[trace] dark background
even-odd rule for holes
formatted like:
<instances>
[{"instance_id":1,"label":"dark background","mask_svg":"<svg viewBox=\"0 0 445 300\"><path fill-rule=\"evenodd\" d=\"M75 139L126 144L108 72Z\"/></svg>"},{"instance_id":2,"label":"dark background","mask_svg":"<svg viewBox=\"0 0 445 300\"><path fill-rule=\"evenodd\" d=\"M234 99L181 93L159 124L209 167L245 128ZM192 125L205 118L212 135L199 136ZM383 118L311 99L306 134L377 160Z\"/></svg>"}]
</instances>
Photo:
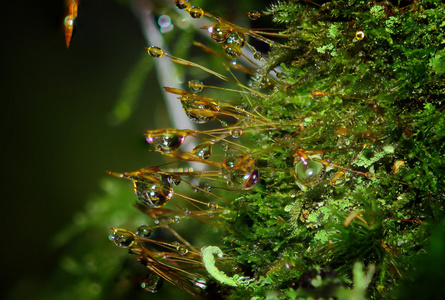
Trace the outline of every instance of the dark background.
<instances>
[{"instance_id":1,"label":"dark background","mask_svg":"<svg viewBox=\"0 0 445 300\"><path fill-rule=\"evenodd\" d=\"M1 244L2 274L0 298L4 299L19 284L23 288L39 290L43 287L58 263L59 251L51 245L51 237L72 220L75 213L83 208L89 195L100 193L99 180L106 176L105 170L130 170L153 164L143 138L143 130L154 127L152 112L158 105L162 105L162 98L157 88L150 88L147 84L137 104L135 115L119 126L111 125L110 114L126 78L133 67L146 52L142 47L146 46L137 22L129 8L114 1L95 0L83 1L79 9L78 27L70 48L66 49L64 32L62 26L65 13L64 1L39 0L35 1L2 1L0 5L1 39L1 127L2 139L1 154L2 192L1 227L3 231ZM155 74L146 80L156 83Z\"/></svg>"}]
</instances>

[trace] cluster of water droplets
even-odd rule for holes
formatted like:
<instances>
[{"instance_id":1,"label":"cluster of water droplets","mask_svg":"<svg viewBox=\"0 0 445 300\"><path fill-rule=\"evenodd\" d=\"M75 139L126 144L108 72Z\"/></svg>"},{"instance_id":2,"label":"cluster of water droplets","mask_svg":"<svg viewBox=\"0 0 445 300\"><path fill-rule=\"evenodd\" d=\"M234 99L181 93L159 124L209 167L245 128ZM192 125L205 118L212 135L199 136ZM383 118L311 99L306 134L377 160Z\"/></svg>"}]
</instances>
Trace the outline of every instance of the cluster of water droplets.
<instances>
[{"instance_id":1,"label":"cluster of water droplets","mask_svg":"<svg viewBox=\"0 0 445 300\"><path fill-rule=\"evenodd\" d=\"M244 190L248 190L254 187L258 183L260 174L259 170L256 166L253 158L247 157L244 155L229 155L222 163L222 173L223 177L227 180L227 185L232 188L239 188Z\"/></svg>"}]
</instances>

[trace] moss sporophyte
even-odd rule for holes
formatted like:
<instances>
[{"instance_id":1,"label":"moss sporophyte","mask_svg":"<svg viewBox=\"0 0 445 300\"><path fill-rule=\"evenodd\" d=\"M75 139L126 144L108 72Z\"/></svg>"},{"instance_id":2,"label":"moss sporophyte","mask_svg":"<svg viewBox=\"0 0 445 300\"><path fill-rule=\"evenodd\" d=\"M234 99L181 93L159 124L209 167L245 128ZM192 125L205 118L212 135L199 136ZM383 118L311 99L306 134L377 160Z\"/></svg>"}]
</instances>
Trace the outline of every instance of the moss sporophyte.
<instances>
[{"instance_id":1,"label":"moss sporophyte","mask_svg":"<svg viewBox=\"0 0 445 300\"><path fill-rule=\"evenodd\" d=\"M175 5L195 19L207 19L212 23L203 28L214 42L194 43L210 57L218 59L221 71L175 56L155 45L146 48L149 55L158 60L170 60L203 79L188 81L189 91L174 87L164 87L166 92L176 96L187 117L204 129L147 129L145 136L153 151L169 158L171 162L130 172L109 172L109 174L132 181L138 201L136 206L152 221L134 231L114 227L111 238L117 246L125 248L147 269L148 275L141 285L148 292L158 292L164 280L198 298L225 297L235 299L380 299L397 298L400 284L416 277L414 265L418 256L427 252L432 228L444 220L443 202L445 197L445 120L443 116L445 84L444 57L445 7L441 1L317 1L277 1L262 12L252 11L246 14L253 20L272 19L281 29L274 31L242 28L185 0L177 0ZM202 223L197 237L182 230L195 220ZM252 44L265 46L270 51L261 53Z\"/></svg>"}]
</instances>

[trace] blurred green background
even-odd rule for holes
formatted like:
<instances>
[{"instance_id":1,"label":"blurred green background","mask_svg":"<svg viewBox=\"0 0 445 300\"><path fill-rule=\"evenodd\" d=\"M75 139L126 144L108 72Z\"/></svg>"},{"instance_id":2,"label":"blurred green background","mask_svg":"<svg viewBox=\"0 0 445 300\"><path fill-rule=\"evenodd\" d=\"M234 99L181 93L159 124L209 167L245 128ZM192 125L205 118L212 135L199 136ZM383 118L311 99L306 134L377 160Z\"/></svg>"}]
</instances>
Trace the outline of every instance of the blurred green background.
<instances>
[{"instance_id":1,"label":"blurred green background","mask_svg":"<svg viewBox=\"0 0 445 300\"><path fill-rule=\"evenodd\" d=\"M35 295L45 288L51 275L58 268L60 255L68 249L53 247L52 237L75 218L77 211L82 211L89 196L102 194L99 183L105 175L105 170L130 170L153 164L155 158L149 152L143 137L143 130L154 127L153 110L163 109L162 98L158 88L154 88L147 83L157 84L154 72L147 79L136 107L135 114L127 121L117 126L111 125L110 113L129 73L134 66L146 53L143 47L146 46L137 21L128 8L113 1L94 0L82 2L79 12L79 24L70 48L66 49L62 24L65 13L64 0L38 1L2 1L0 5L2 46L1 68L2 138L2 227L6 232L2 244L2 276L0 292L0 298L20 299L26 295ZM89 245L85 245L84 251L88 251ZM131 195L131 184L127 190Z\"/></svg>"}]
</instances>

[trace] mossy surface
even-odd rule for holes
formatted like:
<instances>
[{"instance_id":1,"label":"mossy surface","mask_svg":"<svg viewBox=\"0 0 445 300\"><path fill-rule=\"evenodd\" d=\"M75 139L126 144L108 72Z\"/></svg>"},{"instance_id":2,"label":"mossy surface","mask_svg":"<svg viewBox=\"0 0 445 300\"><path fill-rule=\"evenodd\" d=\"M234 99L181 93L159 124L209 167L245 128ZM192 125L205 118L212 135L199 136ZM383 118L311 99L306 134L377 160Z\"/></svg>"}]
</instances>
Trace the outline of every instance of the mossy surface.
<instances>
[{"instance_id":1,"label":"mossy surface","mask_svg":"<svg viewBox=\"0 0 445 300\"><path fill-rule=\"evenodd\" d=\"M249 87L233 100L242 113L223 116L238 117L247 112L256 117L249 119L241 116L236 123L222 121L223 127L248 129L236 142L242 145L216 154L224 159L219 180L205 182L219 192L217 199L201 185L194 189L201 194L189 196L205 203L215 201L227 209L196 218L215 227L207 231L194 224L189 226L196 234L181 232L193 245L217 247L219 258L215 261L207 254L207 260L211 265L198 261L199 253L187 256L199 267L197 272L207 279L208 291L200 291L196 279L185 279L191 267L178 275L176 264L170 276L178 278L177 286L184 285L199 297L220 297L232 299L409 299L408 287L418 285L418 289L428 290L417 299L438 297L441 271L429 272L425 266L443 266L444 260L439 254L443 246L445 182L445 49L445 6L439 1L279 1L270 5L262 18L270 18L285 30L267 55L264 66L257 70ZM222 183L228 176L223 167L235 154L247 161L252 157L260 175L254 187L235 189ZM141 261L144 254L138 250L145 247L156 254L159 248L140 244L129 249ZM139 205L140 210L153 219L167 211L152 209ZM214 101L223 108L228 98L216 95ZM161 261L160 268L167 272L165 256L152 254ZM189 213L179 225L185 228L195 213ZM166 153L169 157L182 158L191 156ZM182 186L175 188L175 193L188 193ZM151 180L166 190L151 172ZM216 118L208 108L206 118ZM133 174L126 179L143 181ZM145 265L151 272L155 263ZM311 164L310 174L303 166Z\"/></svg>"}]
</instances>

